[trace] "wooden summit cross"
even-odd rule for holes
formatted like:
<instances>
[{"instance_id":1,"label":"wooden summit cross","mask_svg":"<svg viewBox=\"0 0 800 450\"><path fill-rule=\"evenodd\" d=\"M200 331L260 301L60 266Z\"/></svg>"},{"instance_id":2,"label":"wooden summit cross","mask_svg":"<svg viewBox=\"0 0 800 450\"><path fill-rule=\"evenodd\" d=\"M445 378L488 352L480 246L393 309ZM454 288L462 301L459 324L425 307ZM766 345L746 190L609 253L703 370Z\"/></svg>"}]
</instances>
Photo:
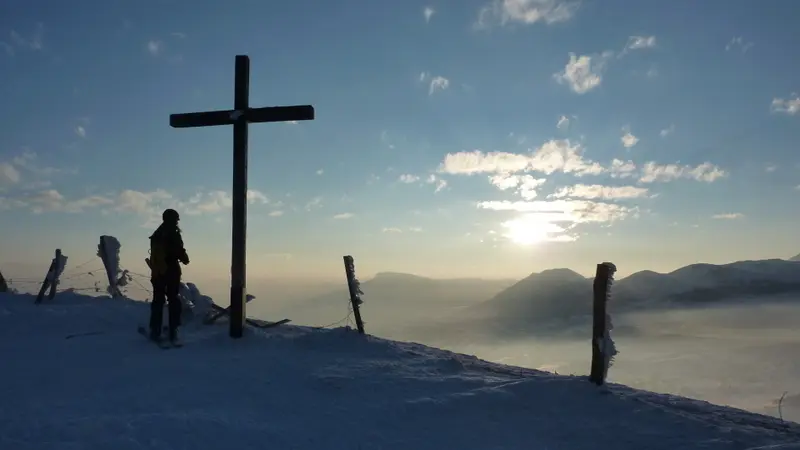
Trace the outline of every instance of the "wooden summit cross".
<instances>
[{"instance_id":1,"label":"wooden summit cross","mask_svg":"<svg viewBox=\"0 0 800 450\"><path fill-rule=\"evenodd\" d=\"M234 109L178 114L170 114L170 125L174 128L184 128L226 125L233 125L233 181L232 204L232 246L230 308L230 336L234 338L242 337L246 319L245 303L246 291L246 251L247 197L248 123L280 122L306 120L314 120L315 114L313 106L309 105L249 108L249 85L250 61L248 55L236 55L235 63Z\"/></svg>"}]
</instances>

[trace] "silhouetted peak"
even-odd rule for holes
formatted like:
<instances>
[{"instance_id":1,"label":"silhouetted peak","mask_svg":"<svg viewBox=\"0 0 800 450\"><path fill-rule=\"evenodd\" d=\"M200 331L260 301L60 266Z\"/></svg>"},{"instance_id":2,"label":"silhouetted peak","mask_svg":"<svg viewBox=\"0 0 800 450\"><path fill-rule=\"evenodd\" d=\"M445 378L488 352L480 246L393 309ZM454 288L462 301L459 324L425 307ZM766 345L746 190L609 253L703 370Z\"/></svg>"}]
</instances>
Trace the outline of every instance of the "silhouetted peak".
<instances>
[{"instance_id":1,"label":"silhouetted peak","mask_svg":"<svg viewBox=\"0 0 800 450\"><path fill-rule=\"evenodd\" d=\"M789 261L800 261L800 254L797 255L791 258L789 258Z\"/></svg>"},{"instance_id":2,"label":"silhouetted peak","mask_svg":"<svg viewBox=\"0 0 800 450\"><path fill-rule=\"evenodd\" d=\"M624 278L624 279L628 281L637 280L650 280L657 279L663 277L667 277L667 275L651 270L643 270L634 273Z\"/></svg>"},{"instance_id":3,"label":"silhouetted peak","mask_svg":"<svg viewBox=\"0 0 800 450\"><path fill-rule=\"evenodd\" d=\"M412 274L397 272L379 272L369 281L374 282L404 282L427 281L430 279L428 278Z\"/></svg>"},{"instance_id":4,"label":"silhouetted peak","mask_svg":"<svg viewBox=\"0 0 800 450\"><path fill-rule=\"evenodd\" d=\"M555 269L550 269L537 273L532 274L527 278L530 280L540 282L562 282L585 281L587 278L568 268L557 268Z\"/></svg>"}]
</instances>

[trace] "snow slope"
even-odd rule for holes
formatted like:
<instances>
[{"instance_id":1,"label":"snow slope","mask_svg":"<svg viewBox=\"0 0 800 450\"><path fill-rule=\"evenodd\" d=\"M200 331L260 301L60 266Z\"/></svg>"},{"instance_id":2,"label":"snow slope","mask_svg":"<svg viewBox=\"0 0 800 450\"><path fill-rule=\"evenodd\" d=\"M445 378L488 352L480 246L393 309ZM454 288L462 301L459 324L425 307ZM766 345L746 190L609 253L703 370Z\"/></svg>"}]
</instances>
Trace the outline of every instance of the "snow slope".
<instances>
[{"instance_id":1,"label":"snow slope","mask_svg":"<svg viewBox=\"0 0 800 450\"><path fill-rule=\"evenodd\" d=\"M227 337L227 326L185 325L186 347L161 351L134 332L136 324L145 320L149 306L141 302L66 294L59 294L53 302L35 306L31 295L0 294L0 450L78 449L404 449L650 449L800 449L800 425L703 402L639 391L619 385L598 388L581 377L570 377L484 362L475 358L414 344L361 336L346 328L320 330L288 325L267 330L248 329L245 339L235 341Z\"/></svg>"}]
</instances>

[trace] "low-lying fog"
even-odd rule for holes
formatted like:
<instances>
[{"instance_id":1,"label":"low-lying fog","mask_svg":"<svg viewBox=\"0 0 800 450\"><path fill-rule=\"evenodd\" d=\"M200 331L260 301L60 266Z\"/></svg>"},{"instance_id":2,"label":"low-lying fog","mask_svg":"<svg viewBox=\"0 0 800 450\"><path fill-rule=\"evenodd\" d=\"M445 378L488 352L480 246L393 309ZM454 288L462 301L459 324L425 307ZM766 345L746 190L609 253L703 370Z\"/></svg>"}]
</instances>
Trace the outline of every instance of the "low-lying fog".
<instances>
[{"instance_id":1,"label":"low-lying fog","mask_svg":"<svg viewBox=\"0 0 800 450\"><path fill-rule=\"evenodd\" d=\"M737 306L674 310L666 312L617 314L612 317L616 326L635 325L639 333L611 333L619 352L609 373L609 381L658 392L671 393L777 416L777 405L772 403L788 391L783 403L783 418L800 423L800 334L797 327L800 322L800 304L793 305L765 300L760 306ZM563 340L527 339L508 342L440 343L455 350L475 354L487 360L569 374L588 374L590 360L590 327L586 327L587 338L582 340Z\"/></svg>"},{"instance_id":2,"label":"low-lying fog","mask_svg":"<svg viewBox=\"0 0 800 450\"><path fill-rule=\"evenodd\" d=\"M609 381L657 392L681 395L778 417L777 400L787 391L781 408L784 419L800 422L800 296L783 295L749 300L745 303L729 302L724 306L662 310L655 312L614 313L613 302L609 305L615 328L612 334L619 352L609 373ZM484 330L464 326L459 334L436 332L452 325L448 319L456 311L469 305L465 302L431 306L421 311L419 303L410 298L403 307L390 308L372 303L366 295L363 311L368 333L387 338L419 342L477 356L491 361L567 374L589 374L591 326L587 323L573 328L566 339L562 333L509 340L496 338ZM273 318L289 317L297 324L322 325L334 322L347 314L347 296L342 292L340 304L334 309L310 311L286 305L282 307L263 305L249 309L255 314L256 308Z\"/></svg>"}]
</instances>

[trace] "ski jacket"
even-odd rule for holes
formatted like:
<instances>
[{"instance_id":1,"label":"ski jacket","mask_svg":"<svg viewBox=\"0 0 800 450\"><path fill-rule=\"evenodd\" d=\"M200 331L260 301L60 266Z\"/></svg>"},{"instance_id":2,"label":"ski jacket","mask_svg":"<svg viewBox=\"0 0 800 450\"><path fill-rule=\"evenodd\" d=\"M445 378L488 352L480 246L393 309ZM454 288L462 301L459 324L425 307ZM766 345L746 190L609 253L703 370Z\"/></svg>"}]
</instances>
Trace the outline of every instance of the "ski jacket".
<instances>
[{"instance_id":1,"label":"ski jacket","mask_svg":"<svg viewBox=\"0 0 800 450\"><path fill-rule=\"evenodd\" d=\"M175 226L162 223L150 237L150 260L151 276L156 277L165 275L180 276L181 272L180 261L184 264L188 264L189 260L179 229Z\"/></svg>"}]
</instances>

